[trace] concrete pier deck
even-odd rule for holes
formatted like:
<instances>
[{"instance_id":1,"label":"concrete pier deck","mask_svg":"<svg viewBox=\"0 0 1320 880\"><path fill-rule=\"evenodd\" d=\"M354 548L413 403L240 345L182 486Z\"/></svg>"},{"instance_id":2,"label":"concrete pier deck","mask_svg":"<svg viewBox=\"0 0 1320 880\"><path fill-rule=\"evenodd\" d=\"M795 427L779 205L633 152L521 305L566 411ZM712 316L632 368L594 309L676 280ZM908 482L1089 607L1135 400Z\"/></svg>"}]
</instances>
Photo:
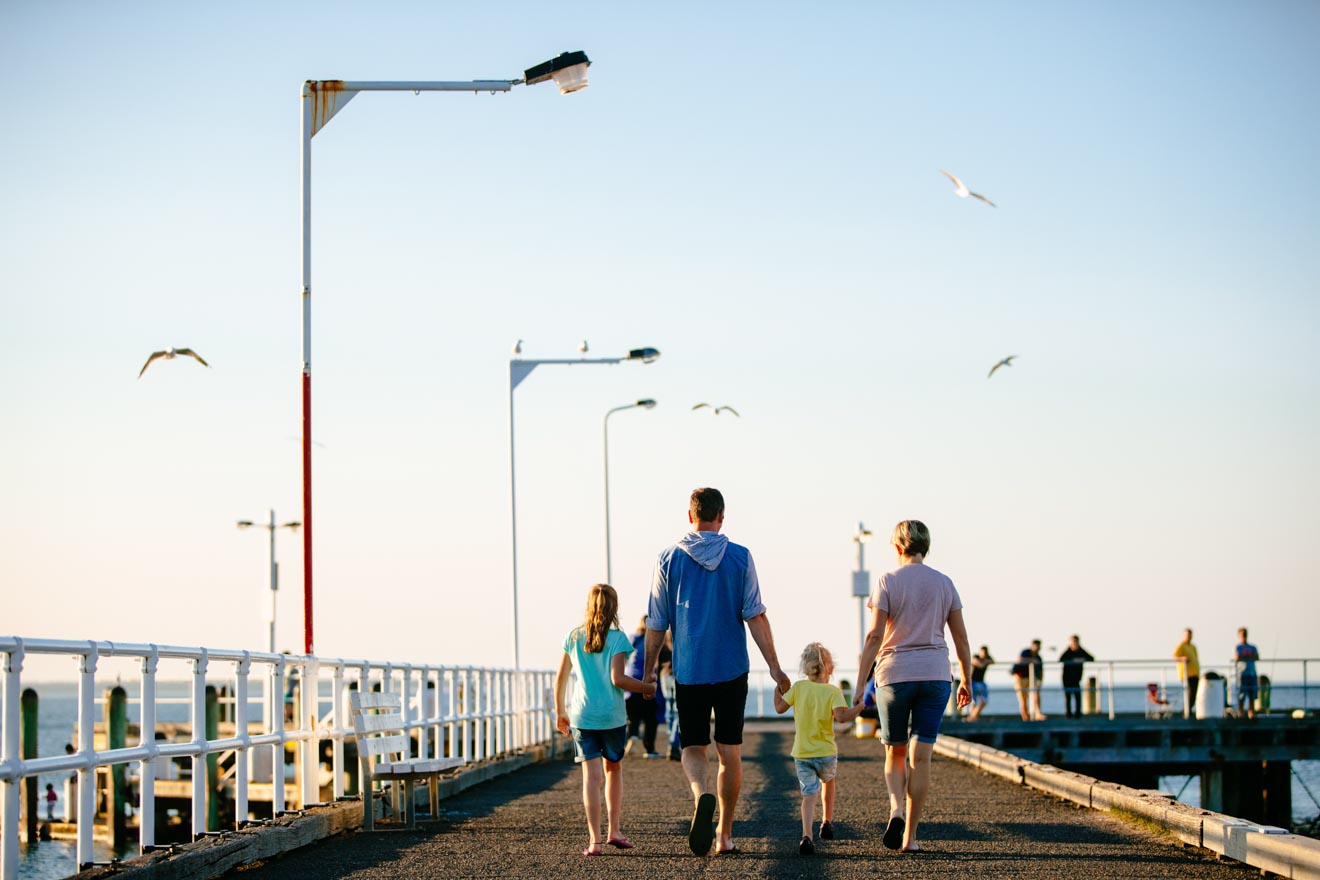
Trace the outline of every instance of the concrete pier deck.
<instances>
[{"instance_id":1,"label":"concrete pier deck","mask_svg":"<svg viewBox=\"0 0 1320 880\"><path fill-rule=\"evenodd\" d=\"M1075 806L949 760L935 759L932 796L920 832L925 854L898 854L882 849L880 838L887 811L880 742L840 737L841 756L836 821L839 839L821 842L814 858L798 856L800 798L789 754L792 727L782 723L749 724L744 749L744 783L734 831L743 854L699 858L687 852L686 833L691 801L678 763L631 756L625 760L624 830L637 848L588 859L579 855L587 840L581 801L579 770L568 759L541 764L479 786L442 802L442 817L414 832L348 833L242 870L242 880L432 878L676 878L692 876L871 878L880 874L899 877L972 876L979 878L1247 878L1260 873L1240 863L1221 861L1129 821Z\"/></svg>"}]
</instances>

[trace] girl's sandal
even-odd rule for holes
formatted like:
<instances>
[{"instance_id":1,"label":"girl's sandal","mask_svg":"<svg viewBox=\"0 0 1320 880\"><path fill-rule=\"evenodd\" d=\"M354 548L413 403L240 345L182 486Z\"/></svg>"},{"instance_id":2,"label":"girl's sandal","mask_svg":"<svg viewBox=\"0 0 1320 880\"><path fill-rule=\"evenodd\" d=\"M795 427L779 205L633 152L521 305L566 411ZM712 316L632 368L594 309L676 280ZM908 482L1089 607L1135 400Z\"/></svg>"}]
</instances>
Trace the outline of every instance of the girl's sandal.
<instances>
[{"instance_id":1,"label":"girl's sandal","mask_svg":"<svg viewBox=\"0 0 1320 880\"><path fill-rule=\"evenodd\" d=\"M603 854L603 850L595 849L594 846L589 846L582 851L583 857L599 856Z\"/></svg>"},{"instance_id":2,"label":"girl's sandal","mask_svg":"<svg viewBox=\"0 0 1320 880\"><path fill-rule=\"evenodd\" d=\"M608 845L621 849L629 849L634 848L634 844L632 843L625 837L620 836L607 839Z\"/></svg>"}]
</instances>

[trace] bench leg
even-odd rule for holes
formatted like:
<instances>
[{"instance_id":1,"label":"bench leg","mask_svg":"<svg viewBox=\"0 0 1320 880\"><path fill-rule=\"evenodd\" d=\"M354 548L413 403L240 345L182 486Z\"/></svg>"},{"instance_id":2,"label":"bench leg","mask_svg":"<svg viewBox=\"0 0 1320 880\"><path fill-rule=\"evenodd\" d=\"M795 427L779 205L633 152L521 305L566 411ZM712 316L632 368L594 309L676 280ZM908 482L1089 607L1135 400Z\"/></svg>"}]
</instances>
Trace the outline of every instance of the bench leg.
<instances>
[{"instance_id":1,"label":"bench leg","mask_svg":"<svg viewBox=\"0 0 1320 880\"><path fill-rule=\"evenodd\" d=\"M415 800L414 781L412 777L407 777L404 781L404 816L406 827L410 829L415 828L416 813Z\"/></svg>"},{"instance_id":2,"label":"bench leg","mask_svg":"<svg viewBox=\"0 0 1320 880\"><path fill-rule=\"evenodd\" d=\"M366 762L361 762L360 771L359 789L362 795L363 813L363 829L368 832L374 830L374 782Z\"/></svg>"},{"instance_id":3,"label":"bench leg","mask_svg":"<svg viewBox=\"0 0 1320 880\"><path fill-rule=\"evenodd\" d=\"M431 817L432 821L438 820L439 816L439 796L438 791L439 773L432 773L429 779L429 796Z\"/></svg>"}]
</instances>

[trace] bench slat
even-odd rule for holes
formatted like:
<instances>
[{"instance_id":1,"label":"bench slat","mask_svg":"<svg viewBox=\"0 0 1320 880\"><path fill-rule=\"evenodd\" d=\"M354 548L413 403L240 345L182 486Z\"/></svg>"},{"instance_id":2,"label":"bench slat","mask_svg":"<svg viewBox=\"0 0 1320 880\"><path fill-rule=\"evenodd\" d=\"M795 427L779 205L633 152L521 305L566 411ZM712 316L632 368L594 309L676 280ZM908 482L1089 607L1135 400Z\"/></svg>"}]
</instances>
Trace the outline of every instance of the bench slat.
<instances>
[{"instance_id":1,"label":"bench slat","mask_svg":"<svg viewBox=\"0 0 1320 880\"><path fill-rule=\"evenodd\" d=\"M401 695L393 693L371 692L366 693L354 692L349 695L353 711L370 708L377 709L401 709L402 703Z\"/></svg>"},{"instance_id":2,"label":"bench slat","mask_svg":"<svg viewBox=\"0 0 1320 880\"><path fill-rule=\"evenodd\" d=\"M359 755L372 757L385 754L396 753L408 754L410 745L408 737L402 734L392 735L362 739L358 741Z\"/></svg>"},{"instance_id":3,"label":"bench slat","mask_svg":"<svg viewBox=\"0 0 1320 880\"><path fill-rule=\"evenodd\" d=\"M403 731L403 720L400 714L390 713L373 715L367 714L355 715L352 721L356 732L360 736L365 733L369 733L385 731Z\"/></svg>"}]
</instances>

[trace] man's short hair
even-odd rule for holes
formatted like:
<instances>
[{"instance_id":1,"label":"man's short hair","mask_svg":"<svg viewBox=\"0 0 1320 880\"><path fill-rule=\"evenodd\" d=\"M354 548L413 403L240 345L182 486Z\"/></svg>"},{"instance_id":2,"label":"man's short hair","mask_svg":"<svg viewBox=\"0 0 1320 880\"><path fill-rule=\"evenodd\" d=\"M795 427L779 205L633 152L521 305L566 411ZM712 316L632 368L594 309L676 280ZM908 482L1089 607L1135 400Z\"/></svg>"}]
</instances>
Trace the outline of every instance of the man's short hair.
<instances>
[{"instance_id":1,"label":"man's short hair","mask_svg":"<svg viewBox=\"0 0 1320 880\"><path fill-rule=\"evenodd\" d=\"M722 494L718 489L706 487L693 490L690 497L690 512L694 522L714 522L719 515L725 510L725 503Z\"/></svg>"},{"instance_id":2,"label":"man's short hair","mask_svg":"<svg viewBox=\"0 0 1320 880\"><path fill-rule=\"evenodd\" d=\"M929 530L925 524L916 520L905 520L896 525L892 534L892 542L905 557L911 557L919 554L924 556L929 550L931 539Z\"/></svg>"}]
</instances>

